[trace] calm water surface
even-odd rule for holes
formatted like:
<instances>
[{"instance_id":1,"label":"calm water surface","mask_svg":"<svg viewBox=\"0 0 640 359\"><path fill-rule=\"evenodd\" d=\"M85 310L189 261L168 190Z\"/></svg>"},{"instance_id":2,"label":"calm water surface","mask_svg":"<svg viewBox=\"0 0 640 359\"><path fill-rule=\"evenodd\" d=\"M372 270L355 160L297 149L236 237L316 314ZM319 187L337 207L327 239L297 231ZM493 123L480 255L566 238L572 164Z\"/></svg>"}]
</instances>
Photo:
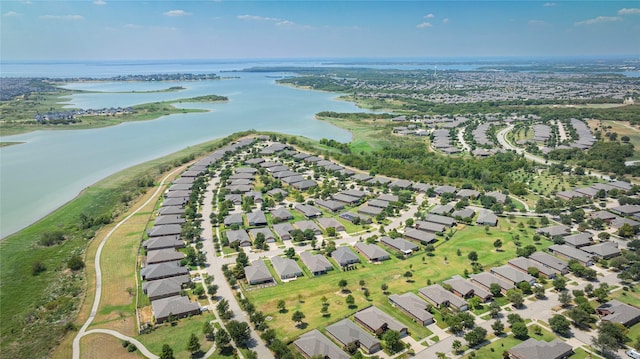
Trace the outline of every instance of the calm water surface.
<instances>
[{"instance_id":1,"label":"calm water surface","mask_svg":"<svg viewBox=\"0 0 640 359\"><path fill-rule=\"evenodd\" d=\"M150 121L126 123L106 128L86 130L38 131L22 135L2 137L1 141L21 141L26 143L0 149L0 236L3 237L27 226L73 198L84 188L109 175L126 168L179 150L186 147L248 129L275 131L305 136L316 139L332 138L345 143L351 139L348 132L312 118L316 113L325 110L348 112L363 111L352 104L334 100L337 94L300 90L275 84L274 79L261 74L242 74L236 79L193 82L132 83L88 83L70 84L69 88L99 91L146 91L164 89L174 86L184 86L186 90L162 93L96 93L76 95L69 99L68 107L93 108L124 106L210 94L225 95L231 100L226 103L184 103L180 107L206 109L208 113L177 114Z\"/></svg>"}]
</instances>

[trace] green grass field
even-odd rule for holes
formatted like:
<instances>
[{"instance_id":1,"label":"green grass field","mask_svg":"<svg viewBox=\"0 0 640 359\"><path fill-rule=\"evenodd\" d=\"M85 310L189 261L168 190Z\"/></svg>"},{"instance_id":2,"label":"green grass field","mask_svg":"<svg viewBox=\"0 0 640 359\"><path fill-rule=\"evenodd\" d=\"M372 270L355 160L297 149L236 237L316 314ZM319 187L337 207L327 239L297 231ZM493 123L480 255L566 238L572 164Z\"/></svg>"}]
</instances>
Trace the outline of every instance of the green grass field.
<instances>
[{"instance_id":1,"label":"green grass field","mask_svg":"<svg viewBox=\"0 0 640 359\"><path fill-rule=\"evenodd\" d=\"M202 330L205 322L216 319L212 314L208 313L179 320L175 326L167 325L160 326L160 327L148 334L143 334L136 337L148 349L152 352L158 354L162 352L162 345L169 344L173 350L176 359L182 358L186 359L191 357L190 353L187 349L189 339L192 333L196 334L200 342L202 351L205 352L211 347L213 343L206 340ZM224 356L212 356L215 358Z\"/></svg>"}]
</instances>

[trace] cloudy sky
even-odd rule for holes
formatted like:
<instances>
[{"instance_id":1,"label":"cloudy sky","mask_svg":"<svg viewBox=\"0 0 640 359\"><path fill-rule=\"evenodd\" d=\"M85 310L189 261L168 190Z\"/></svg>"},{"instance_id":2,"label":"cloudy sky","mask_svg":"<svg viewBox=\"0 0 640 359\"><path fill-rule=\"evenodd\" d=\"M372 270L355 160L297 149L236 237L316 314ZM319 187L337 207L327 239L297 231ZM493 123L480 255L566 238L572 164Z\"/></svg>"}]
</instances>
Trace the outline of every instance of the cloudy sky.
<instances>
[{"instance_id":1,"label":"cloudy sky","mask_svg":"<svg viewBox=\"0 0 640 359\"><path fill-rule=\"evenodd\" d=\"M2 0L0 7L0 57L3 61L22 60L67 60L276 58L345 57L443 57L532 56L640 55L640 1L558 1L552 2L506 1L207 1L130 1L108 0L42 1L35 0L13 1Z\"/></svg>"}]
</instances>

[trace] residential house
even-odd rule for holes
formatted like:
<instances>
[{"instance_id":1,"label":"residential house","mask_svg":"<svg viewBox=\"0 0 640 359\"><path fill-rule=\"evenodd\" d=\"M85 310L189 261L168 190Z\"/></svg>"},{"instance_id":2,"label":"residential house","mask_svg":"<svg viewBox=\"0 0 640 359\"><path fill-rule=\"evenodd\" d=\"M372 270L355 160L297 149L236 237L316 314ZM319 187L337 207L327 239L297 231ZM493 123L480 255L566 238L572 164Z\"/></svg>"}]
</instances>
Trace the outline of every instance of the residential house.
<instances>
[{"instance_id":1,"label":"residential house","mask_svg":"<svg viewBox=\"0 0 640 359\"><path fill-rule=\"evenodd\" d=\"M544 227L546 228L541 228L536 230L536 233L539 234L552 238L556 236L564 236L570 234L570 229L568 226L564 225L553 225L555 226Z\"/></svg>"},{"instance_id":2,"label":"residential house","mask_svg":"<svg viewBox=\"0 0 640 359\"><path fill-rule=\"evenodd\" d=\"M431 209L429 212L433 214L442 215L446 215L450 214L453 210L454 209L452 205L446 204L448 205L438 205Z\"/></svg>"},{"instance_id":3,"label":"residential house","mask_svg":"<svg viewBox=\"0 0 640 359\"><path fill-rule=\"evenodd\" d=\"M316 225L316 223L310 220L305 220L303 221L299 221L294 223L294 224L298 229L302 231L311 230L313 231L315 235L320 235L322 232L320 228Z\"/></svg>"},{"instance_id":4,"label":"residential house","mask_svg":"<svg viewBox=\"0 0 640 359\"><path fill-rule=\"evenodd\" d=\"M242 226L244 223L243 215L240 213L233 213L228 215L224 218L223 222L225 226L230 226L237 225Z\"/></svg>"},{"instance_id":5,"label":"residential house","mask_svg":"<svg viewBox=\"0 0 640 359\"><path fill-rule=\"evenodd\" d=\"M293 343L299 353L306 359L316 358L331 359L349 359L350 356L315 328L313 330L302 335Z\"/></svg>"},{"instance_id":6,"label":"residential house","mask_svg":"<svg viewBox=\"0 0 640 359\"><path fill-rule=\"evenodd\" d=\"M318 218L317 220L320 226L326 229L330 228L334 228L337 231L345 231L345 229L344 225L334 218Z\"/></svg>"},{"instance_id":7,"label":"residential house","mask_svg":"<svg viewBox=\"0 0 640 359\"><path fill-rule=\"evenodd\" d=\"M350 196L342 193L339 193L332 195L332 199L336 201L344 203L348 205L353 205L357 203L360 199L356 197Z\"/></svg>"},{"instance_id":8,"label":"residential house","mask_svg":"<svg viewBox=\"0 0 640 359\"><path fill-rule=\"evenodd\" d=\"M605 321L622 324L627 328L640 321L640 309L634 306L616 300L612 300L599 306L596 310L597 314L600 316L602 321Z\"/></svg>"},{"instance_id":9,"label":"residential house","mask_svg":"<svg viewBox=\"0 0 640 359\"><path fill-rule=\"evenodd\" d=\"M265 215L263 211L259 210L247 214L247 221L250 227L251 226L266 226L267 224L267 220Z\"/></svg>"},{"instance_id":10,"label":"residential house","mask_svg":"<svg viewBox=\"0 0 640 359\"><path fill-rule=\"evenodd\" d=\"M401 337L408 335L408 328L386 313L374 306L372 306L361 310L354 314L354 321L359 324L377 336L381 335L388 330L393 330L399 332Z\"/></svg>"},{"instance_id":11,"label":"residential house","mask_svg":"<svg viewBox=\"0 0 640 359\"><path fill-rule=\"evenodd\" d=\"M181 206L162 206L158 211L158 215L178 215L182 216L185 212L185 208Z\"/></svg>"},{"instance_id":12,"label":"residential house","mask_svg":"<svg viewBox=\"0 0 640 359\"><path fill-rule=\"evenodd\" d=\"M298 211L304 215L308 219L322 216L322 212L318 209L311 205L303 204L294 204L294 209Z\"/></svg>"},{"instance_id":13,"label":"residential house","mask_svg":"<svg viewBox=\"0 0 640 359\"><path fill-rule=\"evenodd\" d=\"M146 262L147 265L160 263L169 262L179 261L186 257L184 254L172 248L165 249L147 251Z\"/></svg>"},{"instance_id":14,"label":"residential house","mask_svg":"<svg viewBox=\"0 0 640 359\"><path fill-rule=\"evenodd\" d=\"M622 255L618 247L617 243L613 242L603 242L596 244L592 245L583 247L581 249L586 252L596 257L604 259L608 259Z\"/></svg>"},{"instance_id":15,"label":"residential house","mask_svg":"<svg viewBox=\"0 0 640 359\"><path fill-rule=\"evenodd\" d=\"M427 244L428 243L432 243L436 241L435 235L433 233L415 229L405 229L404 234L405 238L418 241L421 243Z\"/></svg>"},{"instance_id":16,"label":"residential house","mask_svg":"<svg viewBox=\"0 0 640 359\"><path fill-rule=\"evenodd\" d=\"M362 329L357 325L348 319L344 319L326 327L326 333L337 342L345 349L349 344L354 343L366 353L371 354L381 350L381 344L377 339Z\"/></svg>"},{"instance_id":17,"label":"residential house","mask_svg":"<svg viewBox=\"0 0 640 359\"><path fill-rule=\"evenodd\" d=\"M152 264L146 266L140 270L140 274L143 280L151 281L156 280L178 276L185 275L189 273L188 268L180 266L180 264L176 262L166 262L164 263Z\"/></svg>"},{"instance_id":18,"label":"residential house","mask_svg":"<svg viewBox=\"0 0 640 359\"><path fill-rule=\"evenodd\" d=\"M452 218L440 215L434 214L426 214L424 218L424 221L429 222L440 224L450 227L454 226L456 221Z\"/></svg>"},{"instance_id":19,"label":"residential house","mask_svg":"<svg viewBox=\"0 0 640 359\"><path fill-rule=\"evenodd\" d=\"M148 237L159 237L176 235L180 235L182 231L182 228L180 224L168 224L170 225L153 226L148 232Z\"/></svg>"},{"instance_id":20,"label":"residential house","mask_svg":"<svg viewBox=\"0 0 640 359\"><path fill-rule=\"evenodd\" d=\"M387 246L403 253L406 255L412 254L411 253L419 250L419 247L415 244L405 240L401 238L391 238L387 236L380 237L380 242Z\"/></svg>"},{"instance_id":21,"label":"residential house","mask_svg":"<svg viewBox=\"0 0 640 359\"><path fill-rule=\"evenodd\" d=\"M292 219L293 219L293 215L285 208L281 207L274 209L271 211L271 215L275 221L286 221Z\"/></svg>"},{"instance_id":22,"label":"residential house","mask_svg":"<svg viewBox=\"0 0 640 359\"><path fill-rule=\"evenodd\" d=\"M475 216L475 212L473 209L469 208L465 208L451 212L451 216L455 218L463 218L461 219L467 218L471 219Z\"/></svg>"},{"instance_id":23,"label":"residential house","mask_svg":"<svg viewBox=\"0 0 640 359\"><path fill-rule=\"evenodd\" d=\"M536 282L536 278L535 278L527 273L516 269L511 266L507 265L503 265L503 266L491 268L490 273L517 286L520 282L528 282L531 286Z\"/></svg>"},{"instance_id":24,"label":"residential house","mask_svg":"<svg viewBox=\"0 0 640 359\"><path fill-rule=\"evenodd\" d=\"M547 249L552 253L559 256L570 260L574 259L581 263L582 265L589 266L593 265L593 255L586 252L580 249L571 246L565 245L552 245Z\"/></svg>"},{"instance_id":25,"label":"residential house","mask_svg":"<svg viewBox=\"0 0 640 359\"><path fill-rule=\"evenodd\" d=\"M518 257L513 259L509 260L508 264L514 268L524 273L528 273L530 268L534 268L538 270L539 276L552 279L560 272L552 268L546 266L532 259L524 257Z\"/></svg>"},{"instance_id":26,"label":"residential house","mask_svg":"<svg viewBox=\"0 0 640 359\"><path fill-rule=\"evenodd\" d=\"M274 283L275 281L263 260L255 260L248 266L244 268L245 276L249 285L253 285L267 283Z\"/></svg>"},{"instance_id":27,"label":"residential house","mask_svg":"<svg viewBox=\"0 0 640 359\"><path fill-rule=\"evenodd\" d=\"M271 243L275 242L276 239L274 235L268 227L265 227L261 228L254 228L249 230L250 237L254 237L253 238L255 242L256 237L259 233L263 233L261 234L264 235L266 243Z\"/></svg>"},{"instance_id":28,"label":"residential house","mask_svg":"<svg viewBox=\"0 0 640 359\"><path fill-rule=\"evenodd\" d=\"M340 202L333 200L317 200L316 199L315 204L328 210L332 212L336 212L341 210L344 209L344 204Z\"/></svg>"},{"instance_id":29,"label":"residential house","mask_svg":"<svg viewBox=\"0 0 640 359\"><path fill-rule=\"evenodd\" d=\"M282 280L296 278L303 275L302 271L296 261L292 259L275 256L270 259L274 268Z\"/></svg>"},{"instance_id":30,"label":"residential house","mask_svg":"<svg viewBox=\"0 0 640 359\"><path fill-rule=\"evenodd\" d=\"M551 255L544 252L535 252L529 256L529 259L533 260L539 263L548 268L550 268L562 274L567 274L569 271L568 266L568 262Z\"/></svg>"},{"instance_id":31,"label":"residential house","mask_svg":"<svg viewBox=\"0 0 640 359\"><path fill-rule=\"evenodd\" d=\"M393 307L397 307L416 322L424 326L434 323L434 317L429 311L429 305L415 294L411 292L406 293L401 295L393 294L389 296L389 301Z\"/></svg>"},{"instance_id":32,"label":"residential house","mask_svg":"<svg viewBox=\"0 0 640 359\"><path fill-rule=\"evenodd\" d=\"M232 245L237 242L240 247L246 247L251 246L252 243L248 234L245 229L241 229L237 230L229 230L224 232L228 239L229 245Z\"/></svg>"},{"instance_id":33,"label":"residential house","mask_svg":"<svg viewBox=\"0 0 640 359\"><path fill-rule=\"evenodd\" d=\"M454 193L454 195L457 191L457 188L452 186L447 185L443 185L435 188L434 191L437 195L441 195L445 193Z\"/></svg>"},{"instance_id":34,"label":"residential house","mask_svg":"<svg viewBox=\"0 0 640 359\"><path fill-rule=\"evenodd\" d=\"M299 190L304 191L317 186L317 182L313 180L303 180L303 181L292 183L291 186Z\"/></svg>"},{"instance_id":35,"label":"residential house","mask_svg":"<svg viewBox=\"0 0 640 359\"><path fill-rule=\"evenodd\" d=\"M591 244L592 242L592 234L588 232L583 232L577 234L565 236L563 238L565 244L570 245L576 248L580 248Z\"/></svg>"},{"instance_id":36,"label":"residential house","mask_svg":"<svg viewBox=\"0 0 640 359\"><path fill-rule=\"evenodd\" d=\"M357 212L361 214L363 214L371 216L376 216L381 213L382 213L383 209L384 208L375 207L367 205L363 205L358 208Z\"/></svg>"},{"instance_id":37,"label":"residential house","mask_svg":"<svg viewBox=\"0 0 640 359\"><path fill-rule=\"evenodd\" d=\"M480 195L480 192L470 189L461 189L456 195L457 198L466 199L474 199Z\"/></svg>"},{"instance_id":38,"label":"residential house","mask_svg":"<svg viewBox=\"0 0 640 359\"><path fill-rule=\"evenodd\" d=\"M566 359L574 354L572 346L556 338L550 342L546 342L542 340L537 340L533 338L530 338L506 351L507 357L509 359Z\"/></svg>"},{"instance_id":39,"label":"residential house","mask_svg":"<svg viewBox=\"0 0 640 359\"><path fill-rule=\"evenodd\" d=\"M172 319L170 317L179 318L183 318L201 313L201 309L198 302L191 302L187 296L174 296L170 297L158 299L151 302L153 314L158 325Z\"/></svg>"},{"instance_id":40,"label":"residential house","mask_svg":"<svg viewBox=\"0 0 640 359\"><path fill-rule=\"evenodd\" d=\"M143 243L143 247L148 251L164 249L169 248L184 248L185 244L183 240L181 240L179 235L172 235L170 236L155 237L147 239Z\"/></svg>"},{"instance_id":41,"label":"residential house","mask_svg":"<svg viewBox=\"0 0 640 359\"><path fill-rule=\"evenodd\" d=\"M484 303L492 298L492 294L487 290L481 287L474 284L470 280L465 279L458 275L455 275L450 279L443 281L443 284L449 286L451 289L452 293L462 298L468 299L474 296L479 297Z\"/></svg>"},{"instance_id":42,"label":"residential house","mask_svg":"<svg viewBox=\"0 0 640 359\"><path fill-rule=\"evenodd\" d=\"M471 275L471 282L483 288L488 291L492 290L491 289L491 284L495 283L499 285L501 289L501 293L505 295L508 290L516 288L513 284L506 281L490 273L486 272L482 272L475 274Z\"/></svg>"},{"instance_id":43,"label":"residential house","mask_svg":"<svg viewBox=\"0 0 640 359\"><path fill-rule=\"evenodd\" d=\"M418 294L420 295L433 305L438 308L450 307L456 310L465 311L469 308L467 302L459 297L448 291L438 284L434 284L429 286L419 289Z\"/></svg>"},{"instance_id":44,"label":"residential house","mask_svg":"<svg viewBox=\"0 0 640 359\"><path fill-rule=\"evenodd\" d=\"M179 215L159 215L161 216L157 216L154 220L154 226L164 225L175 224L181 224L186 222L186 219L182 217Z\"/></svg>"},{"instance_id":45,"label":"residential house","mask_svg":"<svg viewBox=\"0 0 640 359\"><path fill-rule=\"evenodd\" d=\"M476 220L476 224L481 225L493 226L497 226L498 221L498 217L493 212L487 211L480 211Z\"/></svg>"},{"instance_id":46,"label":"residential house","mask_svg":"<svg viewBox=\"0 0 640 359\"><path fill-rule=\"evenodd\" d=\"M331 257L342 267L344 268L360 262L360 260L356 254L347 246L337 247L331 254Z\"/></svg>"},{"instance_id":47,"label":"residential house","mask_svg":"<svg viewBox=\"0 0 640 359\"><path fill-rule=\"evenodd\" d=\"M273 229L278 236L282 240L291 240L291 237L290 232L294 230L293 226L289 223L287 222L283 223L273 224Z\"/></svg>"},{"instance_id":48,"label":"residential house","mask_svg":"<svg viewBox=\"0 0 640 359\"><path fill-rule=\"evenodd\" d=\"M416 221L415 224L416 229L417 229L428 232L436 233L440 232L441 233L445 231L446 230L446 226L442 224L430 222L422 221Z\"/></svg>"},{"instance_id":49,"label":"residential house","mask_svg":"<svg viewBox=\"0 0 640 359\"><path fill-rule=\"evenodd\" d=\"M150 301L153 301L158 299L180 295L183 285L190 283L190 276L186 275L168 278L146 282L145 281L142 285L143 292L148 296Z\"/></svg>"},{"instance_id":50,"label":"residential house","mask_svg":"<svg viewBox=\"0 0 640 359\"><path fill-rule=\"evenodd\" d=\"M374 244L369 244L362 242L358 242L353 246L356 250L371 262L379 262L390 259L390 255L384 250L380 247Z\"/></svg>"},{"instance_id":51,"label":"residential house","mask_svg":"<svg viewBox=\"0 0 640 359\"><path fill-rule=\"evenodd\" d=\"M320 254L313 254L309 252L300 252L300 258L305 265L314 276L325 274L329 271L334 269L333 267L326 257Z\"/></svg>"},{"instance_id":52,"label":"residential house","mask_svg":"<svg viewBox=\"0 0 640 359\"><path fill-rule=\"evenodd\" d=\"M504 194L500 192L494 191L490 192L483 194L488 197L492 197L495 198L496 202L502 204L504 204L506 201L507 196Z\"/></svg>"}]
</instances>

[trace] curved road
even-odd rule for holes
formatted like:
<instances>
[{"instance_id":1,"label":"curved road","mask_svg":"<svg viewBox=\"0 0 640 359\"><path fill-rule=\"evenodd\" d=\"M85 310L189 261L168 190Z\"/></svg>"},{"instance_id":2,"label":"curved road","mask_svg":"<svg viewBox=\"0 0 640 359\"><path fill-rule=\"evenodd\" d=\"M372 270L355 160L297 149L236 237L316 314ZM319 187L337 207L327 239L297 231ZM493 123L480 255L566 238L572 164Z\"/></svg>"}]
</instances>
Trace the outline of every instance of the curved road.
<instances>
[{"instance_id":1,"label":"curved road","mask_svg":"<svg viewBox=\"0 0 640 359\"><path fill-rule=\"evenodd\" d=\"M87 331L88 326L92 323L97 313L101 298L101 286L102 276L100 264L101 253L107 241L116 230L138 212L148 205L153 199L157 200L156 196L163 188L164 184L168 178L184 168L182 165L171 172L164 177L151 197L140 206L126 217L115 225L105 236L102 240L97 250L94 263L96 274L96 290L93 304L90 315L73 340L73 359L80 359L80 341L83 336L93 333L102 333L116 336L121 339L130 341L135 344L143 355L153 359L159 358L150 352L139 342L133 338L129 337L117 332L111 330L97 329Z\"/></svg>"}]
</instances>

